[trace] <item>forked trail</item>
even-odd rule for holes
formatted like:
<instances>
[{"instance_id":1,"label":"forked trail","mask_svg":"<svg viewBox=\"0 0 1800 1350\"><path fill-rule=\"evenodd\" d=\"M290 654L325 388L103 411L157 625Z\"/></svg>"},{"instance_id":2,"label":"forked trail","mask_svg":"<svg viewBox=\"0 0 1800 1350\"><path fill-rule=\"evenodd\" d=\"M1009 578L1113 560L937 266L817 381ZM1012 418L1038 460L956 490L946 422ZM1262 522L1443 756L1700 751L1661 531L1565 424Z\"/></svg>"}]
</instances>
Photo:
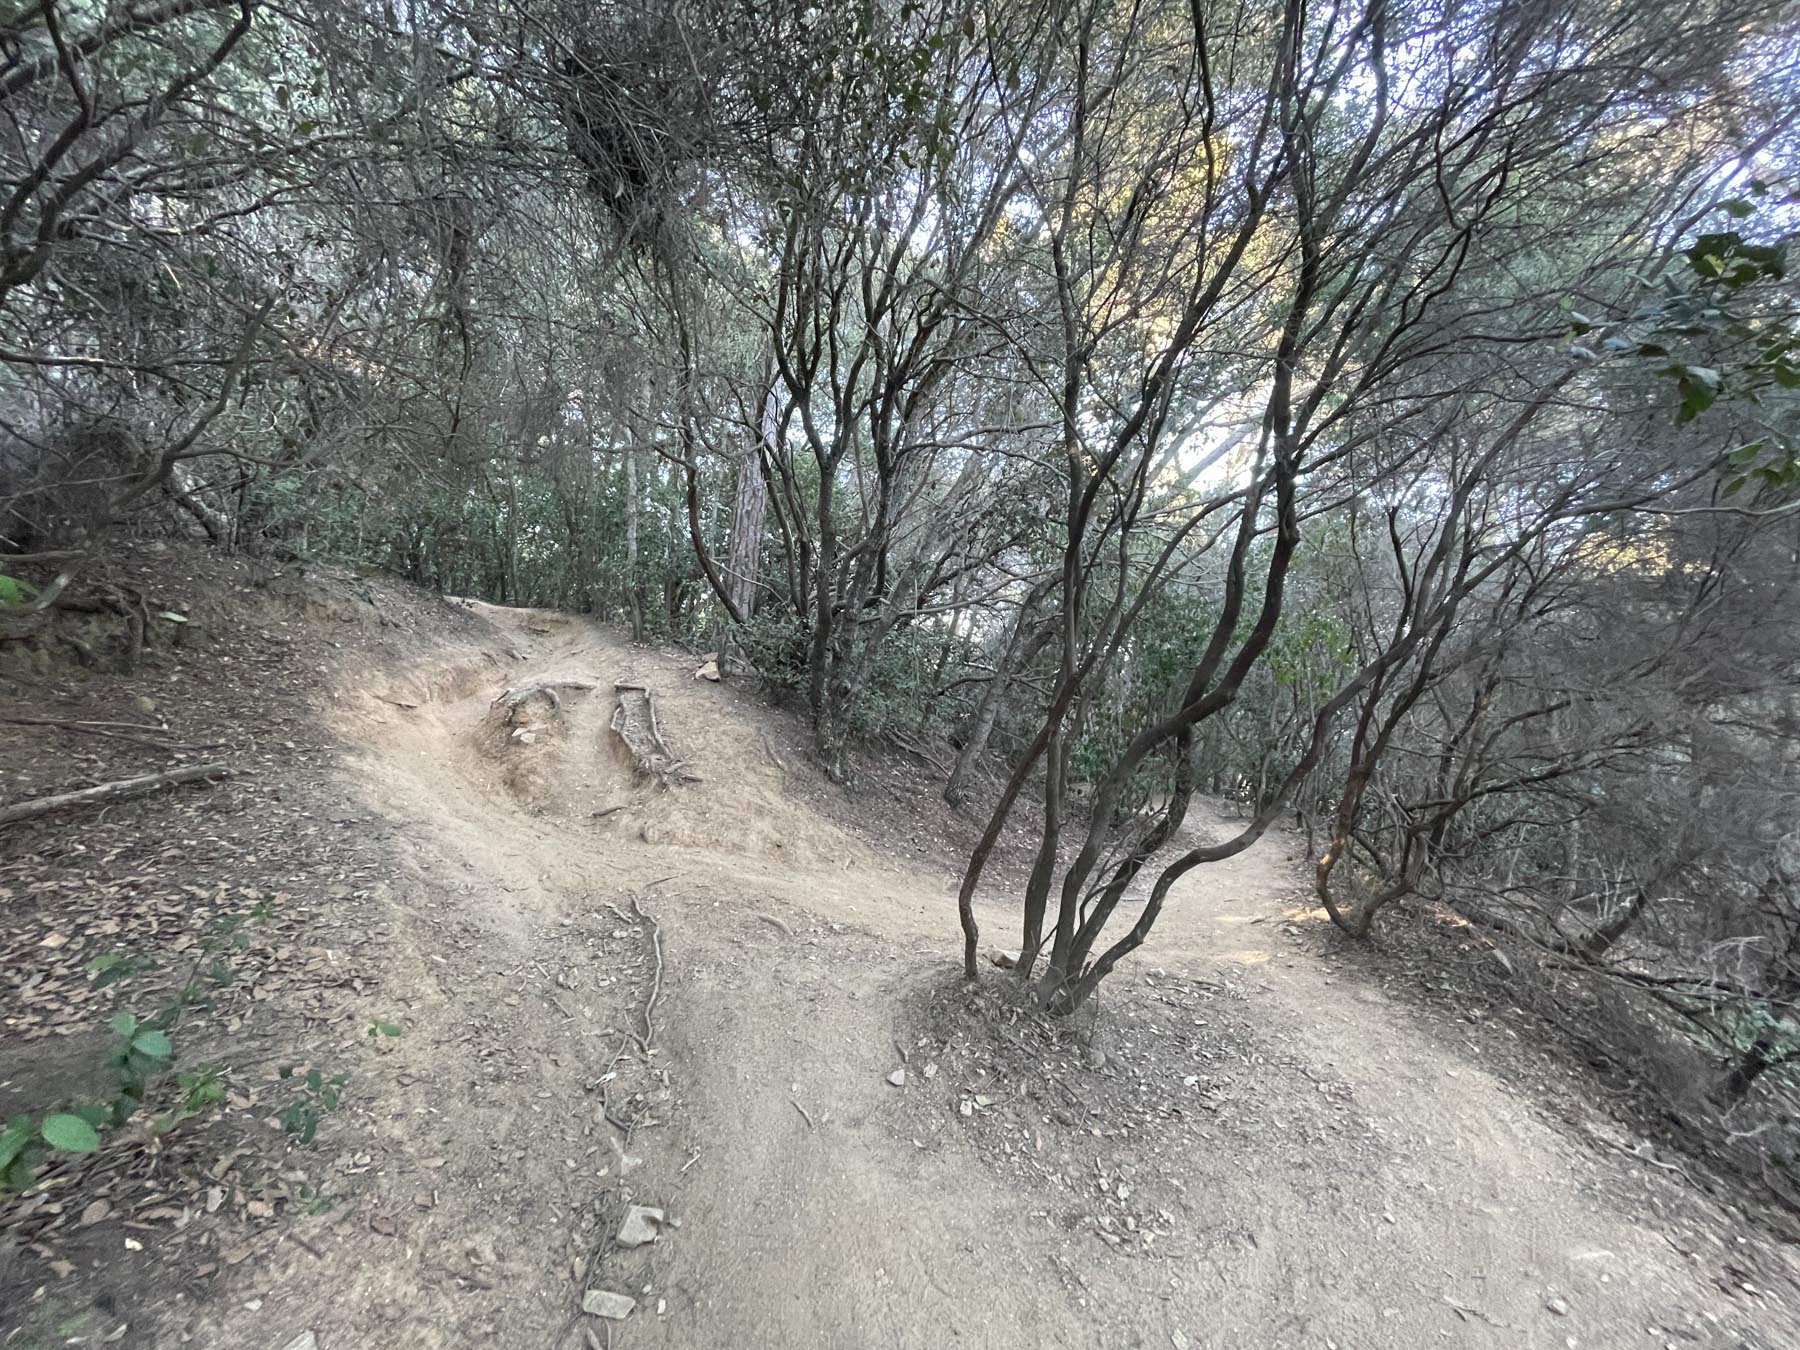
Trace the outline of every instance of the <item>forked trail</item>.
<instances>
[{"instance_id":1,"label":"forked trail","mask_svg":"<svg viewBox=\"0 0 1800 1350\"><path fill-rule=\"evenodd\" d=\"M375 1109L386 1141L376 1194L401 1240L289 1257L275 1284L314 1291L329 1344L737 1347L1064 1347L1775 1346L1798 1344L1775 1296L1732 1291L1715 1219L1660 1172L1570 1141L1529 1098L1488 1072L1475 1046L1297 946L1293 842L1273 836L1240 859L1190 875L1107 1006L1114 1063L1093 1071L1092 1093L1180 1094L1200 1076L1161 1049L1207 1031L1212 1005L1256 1038L1208 1067L1212 1096L1163 1132L1116 1133L1021 1098L961 1114L955 1085L925 1077L916 1010L949 986L957 954L952 873L898 838L879 848L814 807L825 791L775 721L738 691L693 680L690 665L627 647L599 626L535 612L486 610L517 651L433 672L361 671L336 700L362 792L405 862L390 899L406 958L384 986L413 1029L394 1049L395 1082ZM698 780L665 789L635 779L608 731L616 680L650 687L669 746ZM559 710L502 723L491 704L502 688L563 679ZM625 1202L662 1207L669 1221L653 1246L617 1251L609 1241ZM636 1298L624 1322L575 1321L586 1283ZM1092 1217L1134 1189L1152 1197L1143 1224L1102 1231ZM1160 1001L1172 975L1214 1000L1209 1006ZM981 912L989 933L1008 932L1008 909L992 895ZM908 1050L906 1085L889 1083Z\"/></svg>"}]
</instances>

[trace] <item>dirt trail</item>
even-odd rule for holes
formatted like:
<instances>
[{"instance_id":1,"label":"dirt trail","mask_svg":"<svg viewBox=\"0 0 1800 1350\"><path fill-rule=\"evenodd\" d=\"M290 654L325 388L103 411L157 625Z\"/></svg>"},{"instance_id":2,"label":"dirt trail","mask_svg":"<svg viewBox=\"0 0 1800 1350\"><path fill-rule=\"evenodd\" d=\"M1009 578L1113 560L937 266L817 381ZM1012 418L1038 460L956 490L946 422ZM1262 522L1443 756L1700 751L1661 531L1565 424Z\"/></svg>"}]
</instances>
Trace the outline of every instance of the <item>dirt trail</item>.
<instances>
[{"instance_id":1,"label":"dirt trail","mask_svg":"<svg viewBox=\"0 0 1800 1350\"><path fill-rule=\"evenodd\" d=\"M1652 1207L1662 1178L1626 1182L1614 1162L1569 1143L1453 1038L1304 953L1282 934L1297 887L1280 838L1183 882L1151 947L1108 1012L1115 1066L1094 1074L1095 1091L1193 1084L1183 1064L1154 1059L1174 1031L1209 1021L1161 1007L1169 973L1184 975L1260 1039L1204 1111L1177 1111L1183 1135L1110 1137L1013 1102L1002 1154L1062 1183L1037 1187L986 1156L924 1062L911 1013L944 986L956 948L950 872L893 858L811 808L795 747L678 661L632 650L585 621L483 608L519 648L509 667L472 661L450 672L366 672L339 692L339 733L363 747L353 767L405 864L390 902L406 964L386 979L409 1028L390 1053L396 1084L377 1111L385 1148L347 1163L375 1192L374 1237L279 1256L266 1287L322 1345L913 1346L1069 1347L1791 1346L1773 1298L1729 1297L1713 1279L1731 1256L1709 1232L1672 1238ZM668 741L701 781L667 791L635 782L606 729L615 679L655 689ZM1122 1199L1119 1178L1142 1175L1162 1241L1123 1246L1087 1222L1085 1199ZM564 688L558 725L497 724L490 705L501 683L584 678L597 689ZM653 1247L615 1251L607 1241L626 1202L661 1205L673 1221ZM586 1280L638 1300L622 1325L574 1321ZM224 1316L222 1342L281 1344ZM1009 929L998 897L982 913L989 933ZM885 1081L911 1050L905 1087Z\"/></svg>"}]
</instances>

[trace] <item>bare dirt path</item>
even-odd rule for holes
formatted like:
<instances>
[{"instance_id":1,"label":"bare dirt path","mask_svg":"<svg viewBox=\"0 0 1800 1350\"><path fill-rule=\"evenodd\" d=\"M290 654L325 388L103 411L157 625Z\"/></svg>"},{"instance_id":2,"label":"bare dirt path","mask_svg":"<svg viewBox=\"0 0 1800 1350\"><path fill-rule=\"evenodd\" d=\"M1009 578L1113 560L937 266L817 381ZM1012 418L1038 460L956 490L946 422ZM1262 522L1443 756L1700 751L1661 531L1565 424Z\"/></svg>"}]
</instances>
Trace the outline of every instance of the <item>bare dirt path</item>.
<instances>
[{"instance_id":1,"label":"bare dirt path","mask_svg":"<svg viewBox=\"0 0 1800 1350\"><path fill-rule=\"evenodd\" d=\"M1722 1287L1735 1256L1723 1223L1664 1183L1571 1143L1485 1066L1477 1050L1299 949L1285 933L1297 887L1280 838L1185 881L1145 958L1109 994L1096 1060L1067 1102L1116 1102L1121 1126L1024 1085L1003 1097L974 1048L925 1023L954 993L953 875L936 863L898 859L812 809L815 784L795 752L731 690L694 681L680 661L630 649L600 627L539 613L484 610L518 646L510 665L361 673L338 692L338 733L361 747L354 771L404 863L390 893L405 966L386 977L407 1030L390 1051L394 1085L373 1112L377 1145L339 1162L374 1199L320 1218L312 1237L270 1263L265 1297L321 1345L1074 1347L1783 1346L1798 1344L1777 1299ZM635 781L607 731L615 679L653 687L670 744L701 781L665 790ZM559 717L500 723L490 705L502 684L563 679ZM666 1210L661 1240L627 1252L610 1241L629 1202ZM217 1344L281 1344L265 1323L231 1310L210 1324ZM577 1316L584 1286L633 1296L631 1317L613 1324ZM982 910L988 932L1009 928L996 896Z\"/></svg>"}]
</instances>

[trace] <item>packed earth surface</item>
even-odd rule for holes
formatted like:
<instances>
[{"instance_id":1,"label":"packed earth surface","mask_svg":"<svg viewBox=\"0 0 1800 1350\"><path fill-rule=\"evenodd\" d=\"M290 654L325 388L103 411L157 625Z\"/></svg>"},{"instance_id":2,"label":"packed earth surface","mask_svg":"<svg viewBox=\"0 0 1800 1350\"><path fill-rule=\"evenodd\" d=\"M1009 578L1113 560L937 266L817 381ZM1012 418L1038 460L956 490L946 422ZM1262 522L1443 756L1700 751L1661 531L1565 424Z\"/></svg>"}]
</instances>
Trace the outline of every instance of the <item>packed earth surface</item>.
<instances>
[{"instance_id":1,"label":"packed earth surface","mask_svg":"<svg viewBox=\"0 0 1800 1350\"><path fill-rule=\"evenodd\" d=\"M698 679L699 655L639 647L588 619L434 598L385 581L211 562L188 575L152 559L183 632L128 674L93 674L46 660L4 673L4 695L28 719L6 727L6 801L210 758L231 775L105 809L77 808L7 830L0 873L0 1113L35 1109L82 1092L107 1021L210 950L203 922L257 908L218 991L186 1022L197 1050L228 1064L226 1101L160 1135L143 1128L2 1202L0 1345L720 1347L1694 1347L1772 1350L1800 1344L1793 1258L1649 1143L1581 1101L1580 1081L1547 1086L1504 1015L1450 1012L1403 996L1327 938L1301 876L1302 841L1279 833L1180 882L1152 939L1073 1026L1044 1020L991 963L974 987L960 981L954 894L971 825L930 801L930 779L874 767L842 789L809 760L801 725L742 681ZM309 1068L344 1083L309 1144L276 1121ZM1011 941L1017 868L998 866L977 907L987 946ZM634 758L613 723L633 688L649 694L657 762ZM155 959L143 980L92 990L86 963L125 943ZM1198 838L1232 828L1224 806L1189 817ZM87 736L76 721L138 726L137 740Z\"/></svg>"}]
</instances>

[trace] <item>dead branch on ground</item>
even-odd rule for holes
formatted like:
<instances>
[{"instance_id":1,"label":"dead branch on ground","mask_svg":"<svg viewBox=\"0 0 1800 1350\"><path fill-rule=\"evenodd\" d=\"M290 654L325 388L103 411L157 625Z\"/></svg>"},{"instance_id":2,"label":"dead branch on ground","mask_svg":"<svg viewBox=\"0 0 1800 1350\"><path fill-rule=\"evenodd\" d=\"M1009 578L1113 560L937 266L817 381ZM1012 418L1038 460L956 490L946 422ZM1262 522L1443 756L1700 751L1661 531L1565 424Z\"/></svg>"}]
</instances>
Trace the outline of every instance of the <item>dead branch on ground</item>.
<instances>
[{"instance_id":1,"label":"dead branch on ground","mask_svg":"<svg viewBox=\"0 0 1800 1350\"><path fill-rule=\"evenodd\" d=\"M71 806L117 801L146 794L162 787L228 776L231 771L223 762L192 766L134 778L103 783L87 788L18 802L0 808L0 826L34 818Z\"/></svg>"}]
</instances>

